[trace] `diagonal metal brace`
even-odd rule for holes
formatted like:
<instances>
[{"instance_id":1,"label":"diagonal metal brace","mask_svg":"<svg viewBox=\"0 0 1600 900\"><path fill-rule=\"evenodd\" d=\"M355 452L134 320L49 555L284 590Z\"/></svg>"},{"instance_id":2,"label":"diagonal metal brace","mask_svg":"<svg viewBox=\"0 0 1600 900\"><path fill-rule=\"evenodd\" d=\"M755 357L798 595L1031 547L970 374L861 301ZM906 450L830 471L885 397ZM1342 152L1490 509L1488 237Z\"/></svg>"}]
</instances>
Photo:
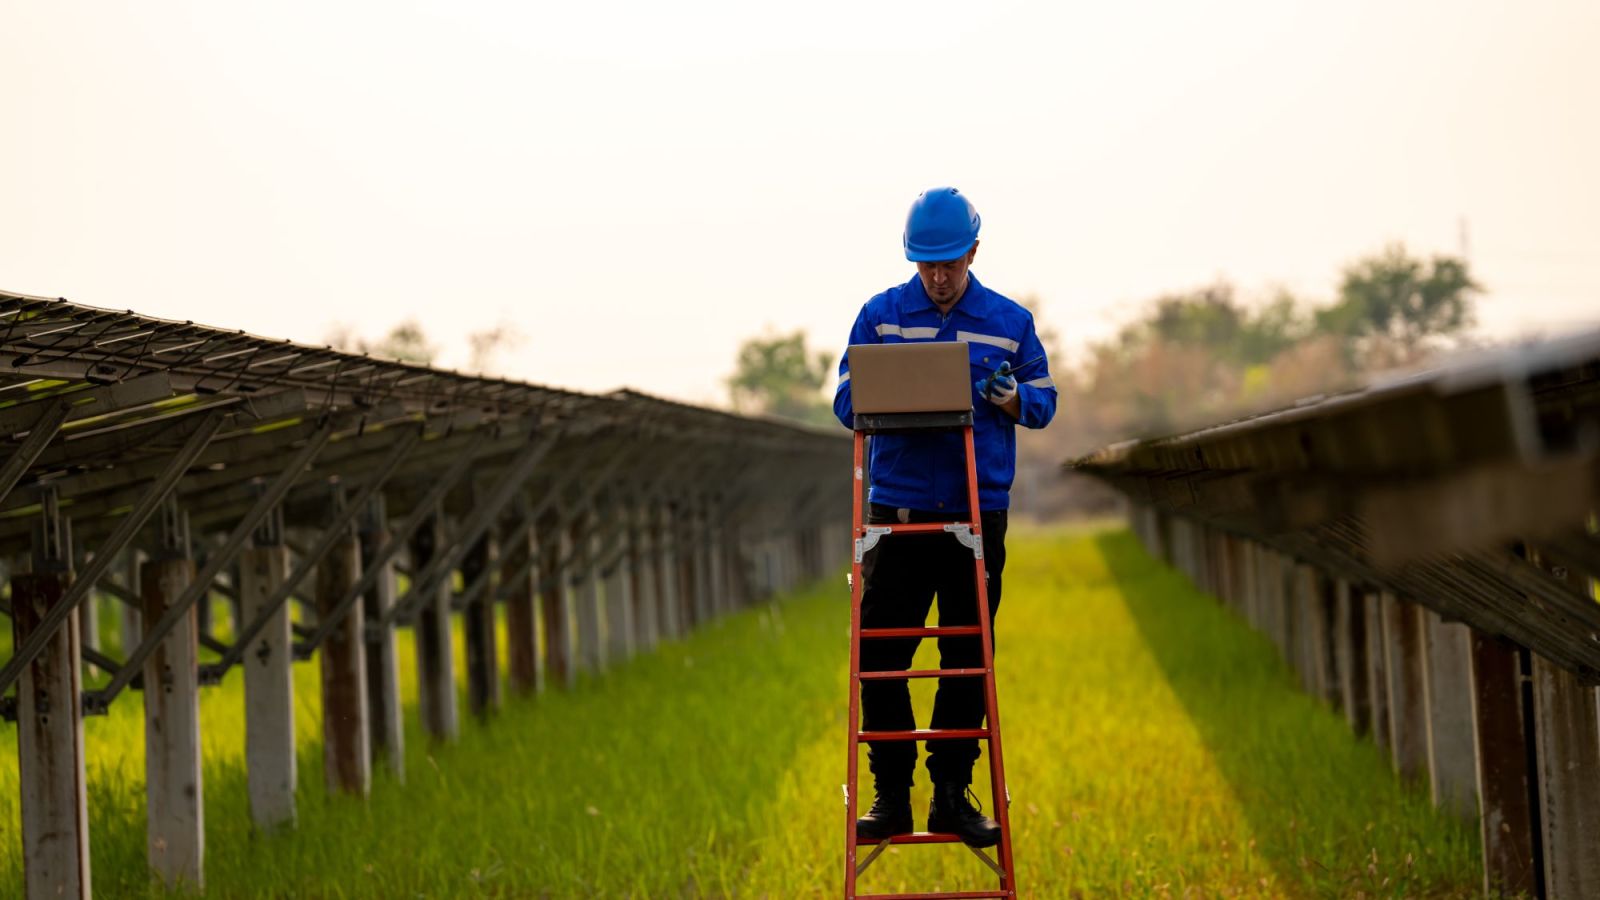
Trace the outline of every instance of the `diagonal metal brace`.
<instances>
[{"instance_id":1,"label":"diagonal metal brace","mask_svg":"<svg viewBox=\"0 0 1600 900\"><path fill-rule=\"evenodd\" d=\"M974 531L971 525L964 523L952 523L944 526L944 531L952 534L960 543L973 551L974 559L983 560L983 548L981 535Z\"/></svg>"},{"instance_id":2,"label":"diagonal metal brace","mask_svg":"<svg viewBox=\"0 0 1600 900\"><path fill-rule=\"evenodd\" d=\"M432 558L422 572L417 574L406 595L380 617L380 624L391 625L398 621L408 620L420 610L424 601L460 563L469 549L477 543L556 443L562 433L555 431L539 440L530 442L501 473L495 484L487 493L487 500L477 506L462 525L460 534L455 535L449 547ZM331 624L324 624L308 643L315 646L325 639Z\"/></svg>"},{"instance_id":3,"label":"diagonal metal brace","mask_svg":"<svg viewBox=\"0 0 1600 900\"><path fill-rule=\"evenodd\" d=\"M212 555L190 583L154 623L148 626L140 643L128 656L122 667L105 687L93 695L93 704L102 709L106 708L142 667L168 633L184 621L193 605L212 590L218 574L232 562L261 521L272 513L328 442L333 430L330 424L324 424L295 456L230 533L223 546Z\"/></svg>"},{"instance_id":4,"label":"diagonal metal brace","mask_svg":"<svg viewBox=\"0 0 1600 900\"><path fill-rule=\"evenodd\" d=\"M340 511L334 522L325 529L314 548L303 554L295 568L271 596L264 601L256 617L237 634L230 650L216 663L201 667L201 677L219 681L228 668L241 662L250 644L256 639L279 609L295 592L298 587L340 540L370 498L378 494L403 461L422 440L421 428L405 431L373 475L368 478L353 502Z\"/></svg>"},{"instance_id":5,"label":"diagonal metal brace","mask_svg":"<svg viewBox=\"0 0 1600 900\"><path fill-rule=\"evenodd\" d=\"M314 651L338 625L353 606L376 582L383 569L404 547L411 537L434 512L444 497L480 459L480 455L472 452L462 452L446 471L436 477L426 493L397 528L377 550L372 559L364 564L360 578L328 612L319 615L317 628L304 635L303 640L293 648L297 659L309 659ZM349 504L346 509L354 516L365 504Z\"/></svg>"},{"instance_id":6,"label":"diagonal metal brace","mask_svg":"<svg viewBox=\"0 0 1600 900\"><path fill-rule=\"evenodd\" d=\"M981 849L968 845L964 845L975 855L987 865L1001 880L1003 885L1007 878L1005 870L991 857Z\"/></svg>"},{"instance_id":7,"label":"diagonal metal brace","mask_svg":"<svg viewBox=\"0 0 1600 900\"><path fill-rule=\"evenodd\" d=\"M96 550L95 555L87 567L43 618L36 629L0 670L0 694L8 689L20 676L23 669L42 653L56 632L90 591L111 564L116 554L121 551L173 490L188 469L198 458L222 424L223 413L215 411L208 413L188 439L113 532Z\"/></svg>"},{"instance_id":8,"label":"diagonal metal brace","mask_svg":"<svg viewBox=\"0 0 1600 900\"><path fill-rule=\"evenodd\" d=\"M4 499L41 454L55 436L73 408L70 402L58 399L50 401L33 425L28 435L0 468L0 500Z\"/></svg>"},{"instance_id":9,"label":"diagonal metal brace","mask_svg":"<svg viewBox=\"0 0 1600 900\"><path fill-rule=\"evenodd\" d=\"M874 846L874 847L867 857L856 865L855 869L855 873L858 878L892 843L892 838L886 838Z\"/></svg>"}]
</instances>

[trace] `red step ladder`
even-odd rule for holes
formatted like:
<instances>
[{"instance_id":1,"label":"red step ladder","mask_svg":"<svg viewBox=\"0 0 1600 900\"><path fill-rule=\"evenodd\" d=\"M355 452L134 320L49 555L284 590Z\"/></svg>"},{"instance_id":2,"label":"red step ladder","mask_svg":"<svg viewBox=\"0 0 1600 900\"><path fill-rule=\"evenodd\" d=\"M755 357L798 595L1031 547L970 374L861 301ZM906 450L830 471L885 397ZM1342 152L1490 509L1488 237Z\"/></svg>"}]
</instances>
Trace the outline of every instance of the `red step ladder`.
<instances>
[{"instance_id":1,"label":"red step ladder","mask_svg":"<svg viewBox=\"0 0 1600 900\"><path fill-rule=\"evenodd\" d=\"M1010 793L1006 790L994 669L992 636L984 561L971 409L964 412L856 414L854 425L853 540L850 676L847 754L845 900L896 900L914 898L1016 898L1017 892L1009 815ZM987 740L995 816L1001 830L998 861L980 849L968 847L997 876L998 886L995 890L857 894L857 879L890 845L962 843L955 834L918 832L876 841L856 837L859 741L935 740L955 738ZM861 629L861 607L863 591L862 564L865 553L881 539L897 535L948 532L973 553L979 624L962 626ZM963 521L908 524L868 525L863 514L865 482L865 437L868 433L956 430L962 431L970 517ZM864 680L924 678L931 677L976 677L984 679L987 728L924 730L861 732L860 685ZM979 635L984 649L982 669L933 669L862 673L860 669L860 640L941 636ZM866 857L858 861L858 851L864 846L873 847Z\"/></svg>"}]
</instances>

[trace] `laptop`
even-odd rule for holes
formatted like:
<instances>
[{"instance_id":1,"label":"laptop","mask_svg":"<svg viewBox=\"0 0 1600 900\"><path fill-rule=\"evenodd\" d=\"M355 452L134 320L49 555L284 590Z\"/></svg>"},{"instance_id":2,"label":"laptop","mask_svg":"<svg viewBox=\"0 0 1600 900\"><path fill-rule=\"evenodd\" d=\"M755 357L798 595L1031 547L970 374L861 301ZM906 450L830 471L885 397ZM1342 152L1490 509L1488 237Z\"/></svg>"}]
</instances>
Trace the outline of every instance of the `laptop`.
<instances>
[{"instance_id":1,"label":"laptop","mask_svg":"<svg viewBox=\"0 0 1600 900\"><path fill-rule=\"evenodd\" d=\"M972 409L972 390L968 344L964 342L931 342L922 343L849 345L847 352L853 410L858 414L930 412L964 412Z\"/></svg>"}]
</instances>

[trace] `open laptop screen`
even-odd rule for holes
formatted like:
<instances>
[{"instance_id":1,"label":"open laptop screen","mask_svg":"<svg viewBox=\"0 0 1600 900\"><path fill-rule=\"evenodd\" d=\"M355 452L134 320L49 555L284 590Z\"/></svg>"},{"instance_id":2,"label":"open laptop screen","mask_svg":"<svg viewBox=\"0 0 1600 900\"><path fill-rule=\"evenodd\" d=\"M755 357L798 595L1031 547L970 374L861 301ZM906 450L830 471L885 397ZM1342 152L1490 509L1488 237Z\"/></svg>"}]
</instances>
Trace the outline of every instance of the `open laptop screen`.
<instances>
[{"instance_id":1,"label":"open laptop screen","mask_svg":"<svg viewBox=\"0 0 1600 900\"><path fill-rule=\"evenodd\" d=\"M853 410L858 414L967 411L971 409L972 390L968 345L965 341L918 343L852 345L847 349Z\"/></svg>"}]
</instances>

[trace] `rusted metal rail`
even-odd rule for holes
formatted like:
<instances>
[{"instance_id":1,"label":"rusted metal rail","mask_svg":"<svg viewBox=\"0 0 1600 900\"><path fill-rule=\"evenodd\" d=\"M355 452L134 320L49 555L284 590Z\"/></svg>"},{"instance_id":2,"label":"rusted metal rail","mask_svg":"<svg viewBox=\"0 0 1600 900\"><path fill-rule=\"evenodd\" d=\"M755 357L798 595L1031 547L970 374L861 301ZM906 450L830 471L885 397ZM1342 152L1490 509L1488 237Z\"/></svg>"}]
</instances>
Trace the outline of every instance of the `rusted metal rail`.
<instances>
[{"instance_id":1,"label":"rusted metal rail","mask_svg":"<svg viewBox=\"0 0 1600 900\"><path fill-rule=\"evenodd\" d=\"M1377 381L1362 390L1174 437L1117 444L1071 464L1120 488L1130 502L1133 527L1144 543L1273 639L1309 691L1343 711L1353 728L1389 749L1398 772L1427 782L1436 803L1480 822L1486 893L1561 898L1600 898L1600 613L1595 580L1600 571L1595 512L1600 506L1600 332L1466 356L1423 374Z\"/></svg>"},{"instance_id":2,"label":"rusted metal rail","mask_svg":"<svg viewBox=\"0 0 1600 900\"><path fill-rule=\"evenodd\" d=\"M427 733L447 741L459 731L450 622L462 616L470 712L487 717L502 703L494 607L504 605L511 690L526 693L570 685L581 670L599 671L717 617L843 564L847 547L849 439L841 433L727 414L628 391L591 395L456 373L60 301L0 292L0 557L5 562L15 648L0 664L0 713L18 723L22 823L21 833L27 897L90 896L82 716L103 713L128 687L142 692L146 718L150 865L165 883L204 886L199 690L243 668L251 815L262 828L293 827L296 779L291 664L315 656L322 670L326 779L335 790L364 795L376 761L403 775L395 628L415 629L420 711ZM123 636L121 661L98 646L98 606L113 608ZM228 629L212 621L214 609L228 610Z\"/></svg>"}]
</instances>

